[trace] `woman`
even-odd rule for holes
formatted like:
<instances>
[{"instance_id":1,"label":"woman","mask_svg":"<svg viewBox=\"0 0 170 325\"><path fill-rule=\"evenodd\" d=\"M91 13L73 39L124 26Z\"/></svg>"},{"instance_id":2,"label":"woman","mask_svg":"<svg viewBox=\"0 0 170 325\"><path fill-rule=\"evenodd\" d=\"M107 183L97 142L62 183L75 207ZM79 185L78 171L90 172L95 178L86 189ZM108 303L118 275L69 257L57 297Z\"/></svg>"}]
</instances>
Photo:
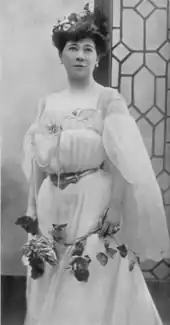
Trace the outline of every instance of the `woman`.
<instances>
[{"instance_id":1,"label":"woman","mask_svg":"<svg viewBox=\"0 0 170 325\"><path fill-rule=\"evenodd\" d=\"M52 37L53 43L59 52L60 58L66 70L68 78L68 85L66 89L58 93L51 94L41 101L36 121L27 132L24 143L25 155L24 169L29 180L30 187L27 214L33 218L38 218L39 228L43 235L48 237L53 224L66 225L66 240L70 242L88 233L107 212L102 224L100 235L94 234L88 237L84 247L84 260L89 256L89 272L85 282L68 269L70 254L69 248L62 251L58 268L51 268L47 263L44 275L35 281L28 274L27 293L27 313L25 325L138 325L158 325L162 324L146 285L138 264L132 265L135 254L142 260L151 259L158 261L166 255L169 248L169 239L161 194L146 150L139 131L134 120L130 115L123 99L117 91L100 85L93 80L93 72L99 62L101 56L106 54L108 45L108 34L106 26L106 21L102 13L98 9L91 13L87 5L80 15L72 14L66 19L54 27ZM112 248L110 258L106 259L105 251L106 247L104 239L114 232L116 223L120 221L120 230L109 243ZM128 248L128 254L115 254L116 243L125 244Z\"/></svg>"}]
</instances>

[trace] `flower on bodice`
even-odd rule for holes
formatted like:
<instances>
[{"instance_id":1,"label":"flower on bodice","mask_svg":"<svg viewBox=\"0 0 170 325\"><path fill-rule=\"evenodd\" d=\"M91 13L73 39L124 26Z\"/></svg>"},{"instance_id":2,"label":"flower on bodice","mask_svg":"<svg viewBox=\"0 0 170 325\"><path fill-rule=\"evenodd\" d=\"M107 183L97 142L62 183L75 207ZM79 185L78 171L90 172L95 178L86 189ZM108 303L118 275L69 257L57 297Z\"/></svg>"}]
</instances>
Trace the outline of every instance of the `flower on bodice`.
<instances>
[{"instance_id":1,"label":"flower on bodice","mask_svg":"<svg viewBox=\"0 0 170 325\"><path fill-rule=\"evenodd\" d=\"M49 133L52 134L56 135L62 131L62 126L57 124L56 122L50 121L52 122L48 123L46 127Z\"/></svg>"}]
</instances>

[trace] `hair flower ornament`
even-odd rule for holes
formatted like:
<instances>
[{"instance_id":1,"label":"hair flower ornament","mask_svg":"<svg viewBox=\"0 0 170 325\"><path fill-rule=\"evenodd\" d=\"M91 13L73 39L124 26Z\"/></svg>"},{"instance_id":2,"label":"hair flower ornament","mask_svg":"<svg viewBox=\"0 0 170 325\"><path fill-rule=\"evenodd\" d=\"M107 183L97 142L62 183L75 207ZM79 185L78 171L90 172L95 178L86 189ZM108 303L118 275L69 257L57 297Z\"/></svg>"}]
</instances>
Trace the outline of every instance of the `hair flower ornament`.
<instances>
[{"instance_id":1,"label":"hair flower ornament","mask_svg":"<svg viewBox=\"0 0 170 325\"><path fill-rule=\"evenodd\" d=\"M68 17L64 17L64 20L58 20L58 22L56 26L54 27L56 30L63 31L68 31L70 30L77 25L81 25L82 23L87 21L90 20L92 21L93 20L93 16L94 14L90 7L90 3L87 3L84 7L83 11L78 14L76 13L71 13Z\"/></svg>"},{"instance_id":2,"label":"hair flower ornament","mask_svg":"<svg viewBox=\"0 0 170 325\"><path fill-rule=\"evenodd\" d=\"M68 41L72 41L77 42L83 38L88 38L92 39L95 44L97 52L100 53L100 57L105 56L109 49L109 42L110 38L109 27L108 19L105 14L100 8L91 4L87 3L82 11L78 13L73 12L66 17L62 20L57 20L57 23L53 26L52 33L52 41L54 46L58 49L61 54L65 46Z\"/></svg>"}]
</instances>

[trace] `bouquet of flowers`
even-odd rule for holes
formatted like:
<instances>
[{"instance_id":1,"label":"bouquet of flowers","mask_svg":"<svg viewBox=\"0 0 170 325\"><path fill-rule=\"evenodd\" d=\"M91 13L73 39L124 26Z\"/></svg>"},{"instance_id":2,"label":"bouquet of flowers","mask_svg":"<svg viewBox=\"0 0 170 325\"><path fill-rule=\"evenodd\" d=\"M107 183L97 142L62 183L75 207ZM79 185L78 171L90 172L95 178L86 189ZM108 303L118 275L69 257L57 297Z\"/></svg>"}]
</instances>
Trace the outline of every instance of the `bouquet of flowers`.
<instances>
[{"instance_id":1,"label":"bouquet of flowers","mask_svg":"<svg viewBox=\"0 0 170 325\"><path fill-rule=\"evenodd\" d=\"M24 245L22 249L22 253L23 255L22 260L25 266L30 266L31 268L31 278L36 279L43 275L45 268L45 262L46 262L52 266L56 266L57 265L59 261L59 257L55 241L46 237L42 235L38 227L38 222L36 218L35 220L28 216L24 216L19 218L18 218L16 222L15 223L16 225L20 225L26 232L32 235L32 238L26 243Z\"/></svg>"},{"instance_id":2,"label":"bouquet of flowers","mask_svg":"<svg viewBox=\"0 0 170 325\"><path fill-rule=\"evenodd\" d=\"M94 234L97 234L104 244L105 252L97 252L96 257L102 266L106 266L110 257L112 260L118 252L124 259L128 254L128 250L127 246L123 244L121 245L117 244L115 248L110 247L110 241L107 239L110 237L114 238L115 234L120 230L120 224L118 223L112 225L112 230L106 229L103 234L103 225L107 214L107 210L102 218L93 229L83 236L71 242L67 242L66 228L68 224L59 224L61 225L52 224L52 230L48 231L51 235L50 239L42 235L39 229L37 218L35 220L28 216L24 216L17 219L16 224L21 226L26 232L31 234L32 238L23 246L22 251L23 256L22 259L25 265L29 266L31 269L31 276L34 280L40 277L44 274L45 268L45 263L48 263L52 268L58 265L60 261L60 254L63 248L70 247L70 259L66 268L66 269L70 270L77 280L81 282L87 282L90 274L89 270L89 266L92 260L89 255L84 255L87 238ZM130 261L129 266L129 270L132 271L138 259L133 251L133 257Z\"/></svg>"}]
</instances>

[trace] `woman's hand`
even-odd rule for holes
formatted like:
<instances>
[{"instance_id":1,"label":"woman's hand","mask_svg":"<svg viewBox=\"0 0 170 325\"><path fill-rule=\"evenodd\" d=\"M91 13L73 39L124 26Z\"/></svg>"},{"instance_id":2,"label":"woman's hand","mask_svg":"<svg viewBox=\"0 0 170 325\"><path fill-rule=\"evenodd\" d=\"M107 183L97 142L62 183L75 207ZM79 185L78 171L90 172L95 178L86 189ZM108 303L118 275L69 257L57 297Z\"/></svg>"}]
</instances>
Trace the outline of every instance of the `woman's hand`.
<instances>
[{"instance_id":1,"label":"woman's hand","mask_svg":"<svg viewBox=\"0 0 170 325\"><path fill-rule=\"evenodd\" d=\"M29 206L26 211L26 216L28 216L32 218L34 220L38 219L37 218L37 212L35 207Z\"/></svg>"},{"instance_id":2,"label":"woman's hand","mask_svg":"<svg viewBox=\"0 0 170 325\"><path fill-rule=\"evenodd\" d=\"M99 236L102 237L111 236L117 233L120 229L120 225L119 221L116 221L112 214L113 211L109 209L108 209L105 214L104 218L102 217L100 221L101 225L101 229L99 233Z\"/></svg>"}]
</instances>

